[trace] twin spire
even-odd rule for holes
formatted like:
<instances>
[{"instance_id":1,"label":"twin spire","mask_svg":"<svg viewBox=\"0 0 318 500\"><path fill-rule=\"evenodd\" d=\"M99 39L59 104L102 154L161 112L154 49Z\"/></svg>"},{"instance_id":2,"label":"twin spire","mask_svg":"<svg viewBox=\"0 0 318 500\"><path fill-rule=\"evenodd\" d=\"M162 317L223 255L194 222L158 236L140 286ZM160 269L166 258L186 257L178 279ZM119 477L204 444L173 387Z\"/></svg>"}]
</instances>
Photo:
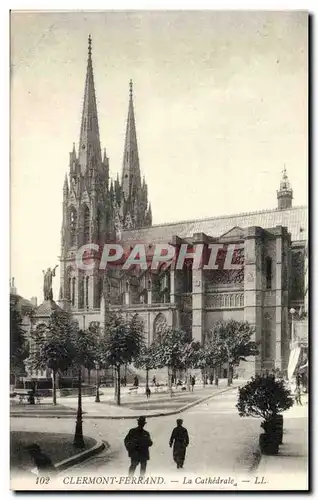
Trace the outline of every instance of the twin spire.
<instances>
[{"instance_id":1,"label":"twin spire","mask_svg":"<svg viewBox=\"0 0 318 500\"><path fill-rule=\"evenodd\" d=\"M142 184L140 171L133 98L133 83L130 79L129 86L129 101L122 169L121 185L116 187L117 198L122 198L121 203L121 212L123 220L130 216L133 220L135 226L144 224L147 213L148 204L147 199L147 187ZM73 148L71 155L71 165L73 162L73 156L78 168L82 175L95 170L101 172L101 178L106 178L103 174L103 166L107 165L108 170L108 160L105 149L103 159L101 150L97 109L92 58L92 39L90 34L88 40L88 55L81 124L79 145L78 160L76 158L76 153ZM151 211L147 220L151 218ZM107 187L108 185L108 174L107 176ZM64 189L66 193L66 185Z\"/></svg>"},{"instance_id":2,"label":"twin spire","mask_svg":"<svg viewBox=\"0 0 318 500\"><path fill-rule=\"evenodd\" d=\"M86 78L85 85L83 106L81 128L80 132L79 153L79 159L80 169L83 175L88 165L97 168L101 163L101 153L98 118L97 111L95 90L93 70L92 59L92 40L89 34L88 43L88 54Z\"/></svg>"}]
</instances>

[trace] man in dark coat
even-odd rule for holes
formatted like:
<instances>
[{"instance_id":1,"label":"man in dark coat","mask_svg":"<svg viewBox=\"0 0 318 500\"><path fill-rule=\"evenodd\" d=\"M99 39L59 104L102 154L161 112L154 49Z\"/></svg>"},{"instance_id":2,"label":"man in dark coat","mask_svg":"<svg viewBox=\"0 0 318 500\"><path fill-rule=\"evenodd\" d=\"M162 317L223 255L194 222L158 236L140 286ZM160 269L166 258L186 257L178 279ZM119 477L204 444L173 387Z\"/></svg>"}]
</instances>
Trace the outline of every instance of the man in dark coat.
<instances>
[{"instance_id":1,"label":"man in dark coat","mask_svg":"<svg viewBox=\"0 0 318 500\"><path fill-rule=\"evenodd\" d=\"M144 428L146 421L145 417L139 417L137 421L138 423L138 427L130 429L128 433L125 438L124 443L127 450L128 454L131 459L131 464L129 468L128 475L133 476L136 468L140 462L140 476L144 476L145 472L146 472L147 460L149 460L149 447L153 445L149 432L145 431Z\"/></svg>"},{"instance_id":2,"label":"man in dark coat","mask_svg":"<svg viewBox=\"0 0 318 500\"><path fill-rule=\"evenodd\" d=\"M32 444L28 446L27 445L26 450L27 450L34 461L36 467L37 467L39 475L40 474L48 474L52 475L56 473L56 469L50 458L45 454L42 452L40 446L36 444Z\"/></svg>"},{"instance_id":3,"label":"man in dark coat","mask_svg":"<svg viewBox=\"0 0 318 500\"><path fill-rule=\"evenodd\" d=\"M177 468L183 468L184 461L185 459L186 449L189 444L189 438L187 429L182 426L184 420L180 419L177 419L177 426L173 429L169 443L171 448L173 444L173 458L177 465Z\"/></svg>"}]
</instances>

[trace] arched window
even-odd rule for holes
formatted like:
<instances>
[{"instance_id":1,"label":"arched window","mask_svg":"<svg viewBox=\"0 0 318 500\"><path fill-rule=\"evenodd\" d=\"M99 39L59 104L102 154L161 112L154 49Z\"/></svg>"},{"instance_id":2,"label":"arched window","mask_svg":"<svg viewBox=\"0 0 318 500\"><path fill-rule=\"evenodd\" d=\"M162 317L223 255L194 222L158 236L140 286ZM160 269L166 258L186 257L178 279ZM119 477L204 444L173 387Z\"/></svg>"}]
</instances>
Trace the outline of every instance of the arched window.
<instances>
[{"instance_id":1,"label":"arched window","mask_svg":"<svg viewBox=\"0 0 318 500\"><path fill-rule=\"evenodd\" d=\"M71 207L70 214L70 242L71 246L72 246L76 245L77 225L77 213L74 207Z\"/></svg>"},{"instance_id":2,"label":"arched window","mask_svg":"<svg viewBox=\"0 0 318 500\"><path fill-rule=\"evenodd\" d=\"M184 270L184 292L187 293L192 293L192 262L190 261L186 262L185 261Z\"/></svg>"},{"instance_id":3,"label":"arched window","mask_svg":"<svg viewBox=\"0 0 318 500\"><path fill-rule=\"evenodd\" d=\"M100 242L101 232L101 213L99 209L97 210L96 223L96 235L98 243Z\"/></svg>"},{"instance_id":4,"label":"arched window","mask_svg":"<svg viewBox=\"0 0 318 500\"><path fill-rule=\"evenodd\" d=\"M153 340L157 340L156 339L160 342L162 341L165 334L165 331L167 327L167 322L165 318L162 313L159 313L156 317L154 322L153 329Z\"/></svg>"},{"instance_id":5,"label":"arched window","mask_svg":"<svg viewBox=\"0 0 318 500\"><path fill-rule=\"evenodd\" d=\"M272 259L269 257L267 257L265 261L265 265L266 281L266 289L271 289L272 287Z\"/></svg>"},{"instance_id":6,"label":"arched window","mask_svg":"<svg viewBox=\"0 0 318 500\"><path fill-rule=\"evenodd\" d=\"M89 278L87 275L85 282L85 290L86 304L85 304L88 309L89 305Z\"/></svg>"},{"instance_id":7,"label":"arched window","mask_svg":"<svg viewBox=\"0 0 318 500\"><path fill-rule=\"evenodd\" d=\"M84 212L84 244L85 244L89 243L90 237L90 212L88 207L86 206L85 205Z\"/></svg>"},{"instance_id":8,"label":"arched window","mask_svg":"<svg viewBox=\"0 0 318 500\"><path fill-rule=\"evenodd\" d=\"M79 294L78 307L79 309L83 309L84 305L84 279L85 279L83 275L80 276L79 289Z\"/></svg>"},{"instance_id":9,"label":"arched window","mask_svg":"<svg viewBox=\"0 0 318 500\"><path fill-rule=\"evenodd\" d=\"M73 277L72 282L72 306L76 305L75 304L76 287L76 279L77 278Z\"/></svg>"},{"instance_id":10,"label":"arched window","mask_svg":"<svg viewBox=\"0 0 318 500\"><path fill-rule=\"evenodd\" d=\"M72 279L70 276L68 279L67 293L66 296L68 300L71 300L71 285Z\"/></svg>"}]
</instances>

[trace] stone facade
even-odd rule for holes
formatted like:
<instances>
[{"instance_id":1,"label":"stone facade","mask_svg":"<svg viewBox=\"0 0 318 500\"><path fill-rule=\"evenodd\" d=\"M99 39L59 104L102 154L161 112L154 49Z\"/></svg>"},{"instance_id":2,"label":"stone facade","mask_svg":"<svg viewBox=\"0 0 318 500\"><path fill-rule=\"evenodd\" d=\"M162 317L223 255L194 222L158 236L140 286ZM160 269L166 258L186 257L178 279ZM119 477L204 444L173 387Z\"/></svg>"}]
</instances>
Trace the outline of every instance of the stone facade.
<instances>
[{"instance_id":1,"label":"stone facade","mask_svg":"<svg viewBox=\"0 0 318 500\"><path fill-rule=\"evenodd\" d=\"M109 158L101 159L95 94L90 42L79 150L78 155L74 147L70 157L70 172L64 183L61 258L61 303L69 302L72 313L81 327L97 321L102 328L109 310L119 310L126 316L138 313L144 322L147 343L151 343L165 325L186 329L193 338L202 342L205 334L216 321L229 319L246 320L256 328L255 338L260 344L260 353L257 358L242 364L238 371L241 376L248 377L261 370L276 368L286 370L289 356L290 332L289 307L304 307L307 227L307 207L292 207L292 192L285 169L277 196L278 208L257 212L153 226L146 184L141 182L131 83L121 181L109 181ZM186 242L192 250L196 245L213 243L221 246L218 270L193 269L188 259L181 270L171 268L155 271L135 269L126 271L117 268L108 269L106 281L105 273L98 270L101 255L90 257L96 266L92 271L83 272L72 266L77 248L85 243L96 242L100 244L116 241L131 250L137 242L150 248L159 243L169 243L178 248ZM237 250L236 258L243 266L239 270L224 270L225 249L232 244Z\"/></svg>"}]
</instances>

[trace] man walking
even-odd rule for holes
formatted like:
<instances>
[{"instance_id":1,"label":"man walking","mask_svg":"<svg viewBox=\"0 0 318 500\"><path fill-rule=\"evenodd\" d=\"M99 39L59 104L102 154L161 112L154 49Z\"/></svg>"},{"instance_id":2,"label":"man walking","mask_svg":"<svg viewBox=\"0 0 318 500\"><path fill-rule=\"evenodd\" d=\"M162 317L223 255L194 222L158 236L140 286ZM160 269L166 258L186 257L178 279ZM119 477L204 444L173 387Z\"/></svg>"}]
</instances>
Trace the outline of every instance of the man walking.
<instances>
[{"instance_id":1,"label":"man walking","mask_svg":"<svg viewBox=\"0 0 318 500\"><path fill-rule=\"evenodd\" d=\"M146 421L145 417L139 417L137 421L138 427L130 429L128 433L125 438L124 443L126 448L128 452L128 455L131 459L131 464L129 468L128 475L133 476L136 468L140 462L140 477L144 476L145 472L146 472L147 460L149 460L149 447L153 445L149 432L145 431L144 428Z\"/></svg>"},{"instance_id":2,"label":"man walking","mask_svg":"<svg viewBox=\"0 0 318 500\"><path fill-rule=\"evenodd\" d=\"M180 419L177 419L177 426L173 430L170 438L169 445L171 448L173 445L173 458L177 465L177 468L183 468L184 461L185 459L186 449L189 444L189 438L187 429L182 426L184 420Z\"/></svg>"}]
</instances>

